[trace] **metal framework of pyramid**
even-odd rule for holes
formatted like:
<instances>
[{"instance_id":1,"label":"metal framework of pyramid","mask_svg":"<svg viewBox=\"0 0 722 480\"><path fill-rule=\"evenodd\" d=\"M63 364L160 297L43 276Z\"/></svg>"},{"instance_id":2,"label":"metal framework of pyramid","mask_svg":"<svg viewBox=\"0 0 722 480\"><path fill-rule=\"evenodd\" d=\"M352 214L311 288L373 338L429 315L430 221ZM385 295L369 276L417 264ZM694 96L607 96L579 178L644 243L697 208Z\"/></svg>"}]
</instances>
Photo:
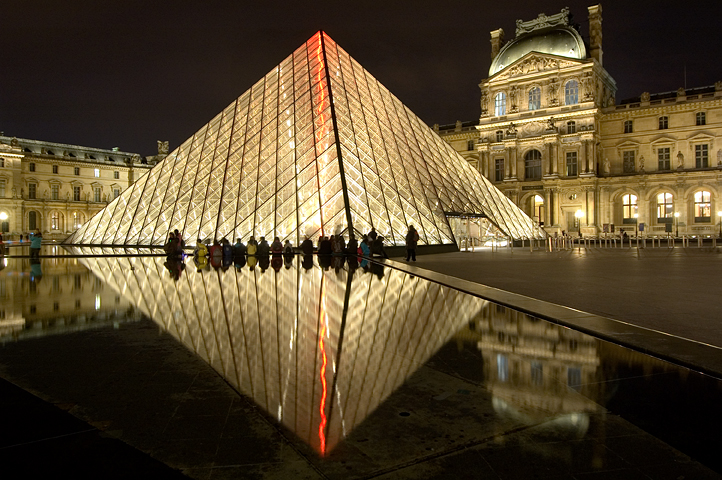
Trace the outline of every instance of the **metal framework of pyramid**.
<instances>
[{"instance_id":1,"label":"metal framework of pyramid","mask_svg":"<svg viewBox=\"0 0 722 480\"><path fill-rule=\"evenodd\" d=\"M418 230L421 244L455 244L447 214L485 216L505 234L515 238L544 238L545 232L476 170L323 32L319 32L74 233L64 243L99 245L163 245L169 231L180 230L189 245L197 239L265 237L287 239L296 245L306 236L370 231L372 225L391 245L402 245L410 224Z\"/></svg>"},{"instance_id":2,"label":"metal framework of pyramid","mask_svg":"<svg viewBox=\"0 0 722 480\"><path fill-rule=\"evenodd\" d=\"M254 400L260 407L321 454L327 454L354 430L482 309L487 301L394 269L386 269L382 277L357 269L325 270L317 264L307 271L301 267L300 259L295 259L290 267L264 273L246 268L223 270L186 271L177 280L167 273L163 257L115 257L99 247L90 257L84 249L73 252L86 255L79 260L96 275L211 366L238 391Z\"/></svg>"}]
</instances>

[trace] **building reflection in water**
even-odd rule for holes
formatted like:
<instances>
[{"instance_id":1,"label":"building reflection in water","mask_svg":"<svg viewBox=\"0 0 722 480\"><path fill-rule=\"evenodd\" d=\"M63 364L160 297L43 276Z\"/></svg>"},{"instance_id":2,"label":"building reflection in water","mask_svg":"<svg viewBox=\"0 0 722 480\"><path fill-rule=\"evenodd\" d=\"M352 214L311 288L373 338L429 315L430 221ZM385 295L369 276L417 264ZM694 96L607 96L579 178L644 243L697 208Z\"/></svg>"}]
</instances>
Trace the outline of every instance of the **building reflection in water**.
<instances>
[{"instance_id":1,"label":"building reflection in water","mask_svg":"<svg viewBox=\"0 0 722 480\"><path fill-rule=\"evenodd\" d=\"M61 257L40 260L24 258L0 258L0 342L20 340L46 335L66 333L117 324L124 322L140 320L140 316L133 313L133 304L126 300L80 263L78 259Z\"/></svg>"},{"instance_id":2,"label":"building reflection in water","mask_svg":"<svg viewBox=\"0 0 722 480\"><path fill-rule=\"evenodd\" d=\"M515 425L551 425L578 439L588 432L591 414L605 411L603 406L614 393L614 373L617 369L652 371L676 369L665 362L609 344L587 335L378 264L346 264L342 257L273 258L262 262L227 262L214 268L206 264L175 262L164 257L108 256L78 259L106 285L198 355L236 388L322 455L329 452L449 341L478 353L478 377L490 394L498 416L512 419ZM89 253L110 253L94 247Z\"/></svg>"},{"instance_id":3,"label":"building reflection in water","mask_svg":"<svg viewBox=\"0 0 722 480\"><path fill-rule=\"evenodd\" d=\"M479 298L379 265L355 268L342 265L343 257L320 259L321 266L310 258L281 263L276 269L264 271L255 265L241 268L214 269L207 266L198 271L189 264L186 269L169 264L163 257L82 258L89 269L208 363L239 391L253 400L286 427L321 454L329 452L475 315L485 302Z\"/></svg>"}]
</instances>

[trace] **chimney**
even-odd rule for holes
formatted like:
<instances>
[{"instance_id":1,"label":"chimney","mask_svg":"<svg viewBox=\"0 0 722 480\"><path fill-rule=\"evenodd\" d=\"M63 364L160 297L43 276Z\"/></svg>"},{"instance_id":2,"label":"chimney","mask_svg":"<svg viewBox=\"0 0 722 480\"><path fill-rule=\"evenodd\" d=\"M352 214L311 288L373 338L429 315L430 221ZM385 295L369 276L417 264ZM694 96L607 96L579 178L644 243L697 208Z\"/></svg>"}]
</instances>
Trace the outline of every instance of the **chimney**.
<instances>
[{"instance_id":1,"label":"chimney","mask_svg":"<svg viewBox=\"0 0 722 480\"><path fill-rule=\"evenodd\" d=\"M603 54L602 47L602 10L601 3L593 6L588 6L589 18L589 32L591 56L598 61L601 67Z\"/></svg>"},{"instance_id":2,"label":"chimney","mask_svg":"<svg viewBox=\"0 0 722 480\"><path fill-rule=\"evenodd\" d=\"M493 61L498 54L503 44L504 40L504 32L502 28L490 32L491 38L490 42L492 47L491 50L491 60Z\"/></svg>"}]
</instances>

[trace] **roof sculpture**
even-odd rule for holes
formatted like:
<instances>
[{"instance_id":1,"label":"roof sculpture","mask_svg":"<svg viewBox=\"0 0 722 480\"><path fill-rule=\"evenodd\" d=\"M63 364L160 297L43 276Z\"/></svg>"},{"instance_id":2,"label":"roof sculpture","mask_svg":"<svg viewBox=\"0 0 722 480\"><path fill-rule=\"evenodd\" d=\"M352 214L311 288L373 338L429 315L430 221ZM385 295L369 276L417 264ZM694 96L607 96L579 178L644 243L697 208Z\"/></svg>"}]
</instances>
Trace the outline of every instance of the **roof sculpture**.
<instances>
[{"instance_id":1,"label":"roof sculpture","mask_svg":"<svg viewBox=\"0 0 722 480\"><path fill-rule=\"evenodd\" d=\"M244 238L263 235L298 244L304 235L327 235L350 231L367 232L372 226L392 244L402 245L409 225L417 227L421 244L455 244L446 213L485 216L503 232L515 238L543 238L545 232L509 200L323 32L319 32L287 58L67 239L65 243L99 245L162 245L169 232L178 229L190 245L197 238Z\"/></svg>"}]
</instances>

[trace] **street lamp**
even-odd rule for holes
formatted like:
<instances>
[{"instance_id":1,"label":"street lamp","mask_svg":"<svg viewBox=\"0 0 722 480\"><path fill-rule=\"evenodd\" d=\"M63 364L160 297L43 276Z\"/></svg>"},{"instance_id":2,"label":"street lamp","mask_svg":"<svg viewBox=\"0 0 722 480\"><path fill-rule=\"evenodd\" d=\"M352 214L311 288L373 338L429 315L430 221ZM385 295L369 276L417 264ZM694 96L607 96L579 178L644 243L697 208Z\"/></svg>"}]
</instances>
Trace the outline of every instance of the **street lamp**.
<instances>
[{"instance_id":1,"label":"street lamp","mask_svg":"<svg viewBox=\"0 0 722 480\"><path fill-rule=\"evenodd\" d=\"M720 224L719 238L722 238L722 211L718 211L718 216L720 219L719 226Z\"/></svg>"},{"instance_id":2,"label":"street lamp","mask_svg":"<svg viewBox=\"0 0 722 480\"><path fill-rule=\"evenodd\" d=\"M8 214L5 212L0 212L0 220L3 221L4 221L8 219ZM722 215L722 212L719 213Z\"/></svg>"},{"instance_id":3,"label":"street lamp","mask_svg":"<svg viewBox=\"0 0 722 480\"><path fill-rule=\"evenodd\" d=\"M679 237L678 228L678 221L680 214L679 212L675 212L674 214L675 220L675 228L676 230L675 237Z\"/></svg>"},{"instance_id":4,"label":"street lamp","mask_svg":"<svg viewBox=\"0 0 722 480\"><path fill-rule=\"evenodd\" d=\"M634 216L635 222L635 238L639 237L638 236L638 214L636 213L632 216Z\"/></svg>"}]
</instances>

